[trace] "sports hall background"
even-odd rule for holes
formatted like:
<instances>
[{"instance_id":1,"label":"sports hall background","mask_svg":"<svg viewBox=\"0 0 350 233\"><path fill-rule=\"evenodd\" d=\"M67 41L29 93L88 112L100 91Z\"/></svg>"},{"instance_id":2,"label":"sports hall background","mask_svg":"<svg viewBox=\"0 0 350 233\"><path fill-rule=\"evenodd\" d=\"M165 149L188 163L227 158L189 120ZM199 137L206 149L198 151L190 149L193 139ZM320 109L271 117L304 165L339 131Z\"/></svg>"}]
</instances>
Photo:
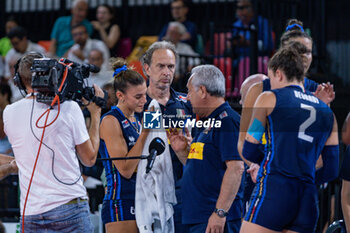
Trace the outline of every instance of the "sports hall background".
<instances>
[{"instance_id":1,"label":"sports hall background","mask_svg":"<svg viewBox=\"0 0 350 233\"><path fill-rule=\"evenodd\" d=\"M331 106L337 117L340 129L350 108L350 16L347 12L350 7L350 1L344 0L253 0L255 13L268 19L275 35L275 48L279 47L278 41L285 28L286 21L290 18L296 18L304 22L304 27L309 29L314 42L313 53L313 61L308 76L319 83L329 81L334 84L336 97ZM89 0L89 9L88 20L95 20L96 7L101 4L106 3L114 7L116 14L116 22L121 28L123 38L129 38L134 47L138 38L145 35L158 35L163 25L172 20L170 12L170 0ZM20 25L27 29L29 39L34 42L45 40L50 40L50 35L54 22L59 16L70 15L70 0L0 0L0 37L5 36L5 21L10 15L14 16ZM218 34L232 31L232 23L236 20L235 9L236 4L234 0L191 0L188 19L195 23L202 38L203 44L202 62L211 63L216 59L227 56L216 51L221 46ZM340 198L340 186L341 182L337 180L320 190L321 216L319 224L319 229L329 222L332 214L332 220L341 219ZM15 221L19 214L18 203L0 203L0 219L4 221ZM240 111L240 107L238 103L239 96L228 98L235 110ZM0 185L0 199L4 198L1 190L8 188L5 183ZM331 205L331 198L334 194L335 205ZM252 74L257 68L250 66ZM340 151L344 150L343 144Z\"/></svg>"}]
</instances>

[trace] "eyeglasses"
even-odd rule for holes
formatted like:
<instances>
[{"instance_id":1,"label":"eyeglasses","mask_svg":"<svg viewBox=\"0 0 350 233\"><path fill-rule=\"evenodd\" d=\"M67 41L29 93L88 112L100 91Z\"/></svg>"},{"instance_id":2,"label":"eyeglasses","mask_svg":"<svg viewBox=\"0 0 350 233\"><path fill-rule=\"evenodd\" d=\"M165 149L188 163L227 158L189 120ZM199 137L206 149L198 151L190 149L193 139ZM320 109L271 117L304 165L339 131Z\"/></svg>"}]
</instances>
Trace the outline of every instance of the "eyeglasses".
<instances>
[{"instance_id":1,"label":"eyeglasses","mask_svg":"<svg viewBox=\"0 0 350 233\"><path fill-rule=\"evenodd\" d=\"M250 8L252 6L248 5L243 5L241 6L237 6L236 9L239 10L243 10L247 8Z\"/></svg>"}]
</instances>

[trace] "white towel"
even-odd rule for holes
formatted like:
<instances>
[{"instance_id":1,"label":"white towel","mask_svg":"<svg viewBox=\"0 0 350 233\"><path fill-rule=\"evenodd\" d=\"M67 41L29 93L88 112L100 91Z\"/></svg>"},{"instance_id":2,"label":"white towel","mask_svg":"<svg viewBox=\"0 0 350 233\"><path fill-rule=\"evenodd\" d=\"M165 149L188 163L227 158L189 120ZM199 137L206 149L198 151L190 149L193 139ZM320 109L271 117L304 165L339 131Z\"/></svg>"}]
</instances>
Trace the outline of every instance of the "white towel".
<instances>
[{"instance_id":1,"label":"white towel","mask_svg":"<svg viewBox=\"0 0 350 233\"><path fill-rule=\"evenodd\" d=\"M161 138L165 143L165 148L164 152L156 157L154 162L153 167L149 173L145 172L147 163L146 159L140 161L138 165L136 183L135 212L136 220L140 233L170 233L174 232L173 214L174 212L173 207L176 203L175 189L170 151L165 129L152 130L147 137L143 150L142 155L148 155L150 151L148 151L150 142L156 137ZM153 99L148 108L154 106L155 110L160 110L159 103ZM154 228L152 231L152 223Z\"/></svg>"}]
</instances>

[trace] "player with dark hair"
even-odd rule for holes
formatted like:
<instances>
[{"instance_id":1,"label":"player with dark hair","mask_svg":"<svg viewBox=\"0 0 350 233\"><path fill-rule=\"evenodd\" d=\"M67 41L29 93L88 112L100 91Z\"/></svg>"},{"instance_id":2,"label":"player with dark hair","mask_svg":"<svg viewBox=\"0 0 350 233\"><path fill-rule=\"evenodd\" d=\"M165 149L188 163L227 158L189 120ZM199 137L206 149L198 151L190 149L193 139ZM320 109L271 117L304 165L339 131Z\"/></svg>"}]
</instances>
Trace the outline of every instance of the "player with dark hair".
<instances>
[{"instance_id":1,"label":"player with dark hair","mask_svg":"<svg viewBox=\"0 0 350 233\"><path fill-rule=\"evenodd\" d=\"M303 84L306 90L313 92L315 96L319 98L328 104L335 98L335 94L333 90L333 86L329 84L319 84L305 77L304 76L307 72L311 64L312 60L312 38L304 31L302 22L295 19L292 19L288 21L285 33L281 36L281 43L282 47L288 46L292 42L298 42L304 45L306 49L299 50L302 56L303 60L304 73L303 77ZM238 149L241 155L242 152L244 140L252 113L252 110L255 102L260 94L265 91L269 91L271 88L270 79L266 79L261 82L255 84L249 89L244 102L241 115L240 130L238 145ZM250 171L257 171L254 168Z\"/></svg>"},{"instance_id":2,"label":"player with dark hair","mask_svg":"<svg viewBox=\"0 0 350 233\"><path fill-rule=\"evenodd\" d=\"M146 139L148 134L148 130L141 130L141 123L138 115L134 113L142 112L146 101L146 93L147 89L145 80L140 74L128 67L125 61L121 58L117 58L113 63L114 75L114 88L118 102L116 106L112 106L111 110L102 116L101 120L100 131L101 142L99 151L102 158L126 158L132 156L140 156ZM135 217L135 197L136 171L139 160L134 158L133 160L111 160L103 162L106 174L107 184L107 191L103 202L102 213L102 219L107 233L112 232L116 232L125 233L123 232L138 233Z\"/></svg>"},{"instance_id":3,"label":"player with dark hair","mask_svg":"<svg viewBox=\"0 0 350 233\"><path fill-rule=\"evenodd\" d=\"M290 46L279 50L271 59L268 66L268 73L270 78L272 90L260 94L255 104L243 148L243 156L250 162L261 164L258 174L257 183L252 195L250 206L242 224L241 232L269 233L276 232L291 232L309 233L315 231L318 217L317 183L327 182L336 178L338 173L339 150L336 120L330 108L323 102L318 99L304 87L304 69L302 56ZM263 132L266 136L265 154L260 154L259 147ZM316 161L322 153L323 167L316 171Z\"/></svg>"}]
</instances>

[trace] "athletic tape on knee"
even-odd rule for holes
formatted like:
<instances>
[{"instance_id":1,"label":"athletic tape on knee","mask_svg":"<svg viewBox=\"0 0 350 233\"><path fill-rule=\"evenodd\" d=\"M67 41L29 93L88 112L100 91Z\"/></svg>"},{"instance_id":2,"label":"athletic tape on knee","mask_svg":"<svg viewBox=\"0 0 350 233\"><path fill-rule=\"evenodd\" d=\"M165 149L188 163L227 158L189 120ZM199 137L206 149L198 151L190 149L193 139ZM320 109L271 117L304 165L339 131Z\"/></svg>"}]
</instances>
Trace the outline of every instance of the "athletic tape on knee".
<instances>
[{"instance_id":1,"label":"athletic tape on knee","mask_svg":"<svg viewBox=\"0 0 350 233\"><path fill-rule=\"evenodd\" d=\"M257 120L259 119L254 118L253 122L249 128L247 132L250 135L258 141L260 141L264 133L265 129L261 122L261 121Z\"/></svg>"}]
</instances>

